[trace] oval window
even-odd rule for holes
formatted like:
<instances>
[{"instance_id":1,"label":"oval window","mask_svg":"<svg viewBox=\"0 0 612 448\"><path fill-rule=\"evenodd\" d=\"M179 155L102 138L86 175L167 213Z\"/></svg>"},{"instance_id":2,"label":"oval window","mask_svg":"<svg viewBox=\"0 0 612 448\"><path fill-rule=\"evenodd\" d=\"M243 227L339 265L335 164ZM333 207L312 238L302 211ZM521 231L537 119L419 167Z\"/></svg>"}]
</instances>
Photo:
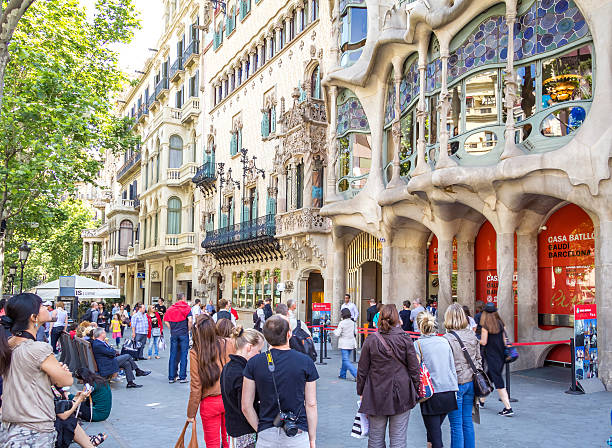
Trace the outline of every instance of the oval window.
<instances>
[{"instance_id":1,"label":"oval window","mask_svg":"<svg viewBox=\"0 0 612 448\"><path fill-rule=\"evenodd\" d=\"M468 154L475 155L483 155L491 151L496 146L497 142L497 138L496 134L490 131L482 131L473 134L468 137L465 141L465 150Z\"/></svg>"},{"instance_id":2,"label":"oval window","mask_svg":"<svg viewBox=\"0 0 612 448\"><path fill-rule=\"evenodd\" d=\"M578 129L582 124L586 117L586 113L584 108L576 106L577 107L571 107L559 109L552 112L543 119L540 125L540 131L543 136L550 137L559 137L569 135Z\"/></svg>"}]
</instances>

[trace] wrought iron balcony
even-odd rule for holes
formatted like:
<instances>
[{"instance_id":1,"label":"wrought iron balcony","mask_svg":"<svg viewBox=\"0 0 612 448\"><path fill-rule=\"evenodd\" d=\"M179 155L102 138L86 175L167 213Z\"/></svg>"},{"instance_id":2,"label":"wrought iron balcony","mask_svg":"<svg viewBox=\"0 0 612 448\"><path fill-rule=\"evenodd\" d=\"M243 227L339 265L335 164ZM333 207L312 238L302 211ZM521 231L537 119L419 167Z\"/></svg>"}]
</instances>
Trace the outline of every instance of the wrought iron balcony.
<instances>
[{"instance_id":1,"label":"wrought iron balcony","mask_svg":"<svg viewBox=\"0 0 612 448\"><path fill-rule=\"evenodd\" d=\"M278 259L282 257L278 242L274 237L275 233L275 215L270 214L256 219L207 232L206 237L202 243L202 247L215 256L221 264L227 264L248 261L252 262Z\"/></svg>"},{"instance_id":2,"label":"wrought iron balcony","mask_svg":"<svg viewBox=\"0 0 612 448\"><path fill-rule=\"evenodd\" d=\"M141 154L140 152L136 152L129 158L119 170L117 173L116 177L118 181L129 172L134 166L140 162L141 158Z\"/></svg>"},{"instance_id":3,"label":"wrought iron balcony","mask_svg":"<svg viewBox=\"0 0 612 448\"><path fill-rule=\"evenodd\" d=\"M194 60L199 53L199 41L194 39L183 52L182 63L183 67L188 68Z\"/></svg>"},{"instance_id":4,"label":"wrought iron balcony","mask_svg":"<svg viewBox=\"0 0 612 448\"><path fill-rule=\"evenodd\" d=\"M156 99L161 99L159 98L168 91L169 87L169 81L167 77L163 77L157 84L155 88L155 95Z\"/></svg>"},{"instance_id":5,"label":"wrought iron balcony","mask_svg":"<svg viewBox=\"0 0 612 448\"><path fill-rule=\"evenodd\" d=\"M197 187L204 187L210 184L215 182L216 178L215 165L213 161L208 161L199 167L195 175L193 176L192 181Z\"/></svg>"},{"instance_id":6,"label":"wrought iron balcony","mask_svg":"<svg viewBox=\"0 0 612 448\"><path fill-rule=\"evenodd\" d=\"M172 82L174 82L183 71L184 70L183 65L183 60L181 56L179 56L173 63L170 68L169 77Z\"/></svg>"}]
</instances>

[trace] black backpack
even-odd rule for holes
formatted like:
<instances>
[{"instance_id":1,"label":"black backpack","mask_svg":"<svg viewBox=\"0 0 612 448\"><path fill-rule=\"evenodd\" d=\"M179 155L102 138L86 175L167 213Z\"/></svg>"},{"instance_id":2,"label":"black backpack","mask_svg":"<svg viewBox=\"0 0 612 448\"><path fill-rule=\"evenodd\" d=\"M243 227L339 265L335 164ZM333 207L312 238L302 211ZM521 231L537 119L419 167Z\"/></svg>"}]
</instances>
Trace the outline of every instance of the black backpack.
<instances>
[{"instance_id":1,"label":"black backpack","mask_svg":"<svg viewBox=\"0 0 612 448\"><path fill-rule=\"evenodd\" d=\"M256 310L253 314L253 318L254 328L258 330L260 330L261 326L261 320Z\"/></svg>"},{"instance_id":2,"label":"black backpack","mask_svg":"<svg viewBox=\"0 0 612 448\"><path fill-rule=\"evenodd\" d=\"M290 348L294 349L309 356L313 361L316 361L317 355L314 342L311 336L302 329L300 320L297 320L297 325L293 332L289 342L290 344Z\"/></svg>"}]
</instances>

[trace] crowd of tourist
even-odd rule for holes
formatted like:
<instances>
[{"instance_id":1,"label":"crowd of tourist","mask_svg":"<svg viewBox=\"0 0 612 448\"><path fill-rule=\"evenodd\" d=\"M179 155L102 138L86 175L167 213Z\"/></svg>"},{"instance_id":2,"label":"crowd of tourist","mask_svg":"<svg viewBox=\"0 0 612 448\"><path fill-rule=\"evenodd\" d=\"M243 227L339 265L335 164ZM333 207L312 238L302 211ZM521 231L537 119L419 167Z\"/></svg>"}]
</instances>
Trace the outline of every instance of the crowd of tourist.
<instances>
[{"instance_id":1,"label":"crowd of tourist","mask_svg":"<svg viewBox=\"0 0 612 448\"><path fill-rule=\"evenodd\" d=\"M277 304L273 312L270 301L259 302L253 316L253 328L237 325L238 315L230 302L220 299L217 310L211 301L204 305L198 298L190 305L181 293L168 309L162 299L152 306L91 303L79 324L71 322L62 302L44 302L34 294L22 293L0 303L0 373L2 377L0 448L21 446L42 447L67 447L73 442L83 447L99 446L106 438L106 434L87 435L80 423L107 419L112 409L111 381L126 381L127 389L143 387L135 379L152 373L139 367L138 361L160 357L159 352L165 348L164 326L170 333L168 382L190 383L186 420L194 424L199 412L206 446L228 448L231 436L234 448L315 447L317 434L316 353L310 330L296 315L297 304L293 299ZM475 372L486 370L504 406L501 416L513 416L501 372L506 361L507 334L494 304L478 304L474 318L460 304L453 304L444 312L444 335L439 335L434 306L424 307L420 299L405 301L399 314L395 305L371 302L367 312L367 325L377 329L364 339L357 368L349 359L357 345L359 312L347 293L340 310L340 321L332 333L342 356L338 378L355 381L360 402L358 412L368 420L370 448L384 447L387 436L392 447L406 447L410 411L419 404L429 448L442 448L442 423L449 416L452 448L476 446L473 421L479 422L479 410L485 406L486 393L474 384ZM82 366L72 372L54 356L62 349L62 333L88 344L95 362L95 372Z\"/></svg>"}]
</instances>

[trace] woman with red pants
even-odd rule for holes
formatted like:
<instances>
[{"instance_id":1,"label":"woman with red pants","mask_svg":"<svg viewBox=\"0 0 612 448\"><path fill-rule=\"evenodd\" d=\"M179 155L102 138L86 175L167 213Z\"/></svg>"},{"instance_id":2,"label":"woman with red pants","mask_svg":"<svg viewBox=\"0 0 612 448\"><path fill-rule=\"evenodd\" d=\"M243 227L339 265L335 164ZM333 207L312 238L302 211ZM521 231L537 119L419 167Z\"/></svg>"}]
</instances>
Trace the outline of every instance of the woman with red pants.
<instances>
[{"instance_id":1,"label":"woman with red pants","mask_svg":"<svg viewBox=\"0 0 612 448\"><path fill-rule=\"evenodd\" d=\"M204 432L204 438L207 447L218 447L229 448L225 424L225 412L222 399L219 380L223 366L229 361L229 355L236 351L230 339L218 337L215 323L211 317L206 314L202 314L198 317L192 330L193 346L190 352L190 394L187 411L187 420L194 423L196 415L199 406Z\"/></svg>"}]
</instances>

